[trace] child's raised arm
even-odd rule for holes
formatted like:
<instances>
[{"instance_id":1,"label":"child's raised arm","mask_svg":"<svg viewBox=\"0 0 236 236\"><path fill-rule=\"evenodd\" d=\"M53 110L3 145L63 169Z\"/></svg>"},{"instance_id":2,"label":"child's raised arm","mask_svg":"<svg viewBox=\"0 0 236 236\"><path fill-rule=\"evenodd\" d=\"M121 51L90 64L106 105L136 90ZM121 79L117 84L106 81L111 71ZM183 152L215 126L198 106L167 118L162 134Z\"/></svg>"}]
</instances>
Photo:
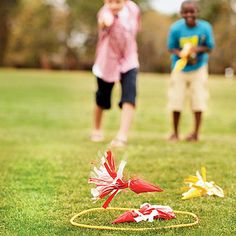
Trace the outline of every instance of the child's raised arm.
<instances>
[{"instance_id":1,"label":"child's raised arm","mask_svg":"<svg viewBox=\"0 0 236 236\"><path fill-rule=\"evenodd\" d=\"M109 27L113 24L114 18L113 14L107 9L105 9L101 11L98 15L98 25L100 29L108 28Z\"/></svg>"}]
</instances>

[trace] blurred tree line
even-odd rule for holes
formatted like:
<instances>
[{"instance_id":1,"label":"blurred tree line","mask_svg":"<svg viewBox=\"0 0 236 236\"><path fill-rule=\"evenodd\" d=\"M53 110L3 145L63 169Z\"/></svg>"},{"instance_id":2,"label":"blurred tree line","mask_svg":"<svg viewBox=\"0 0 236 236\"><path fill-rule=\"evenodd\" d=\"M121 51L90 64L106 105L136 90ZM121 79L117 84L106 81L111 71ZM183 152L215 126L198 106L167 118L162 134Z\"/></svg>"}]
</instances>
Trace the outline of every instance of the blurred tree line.
<instances>
[{"instance_id":1,"label":"blurred tree line","mask_svg":"<svg viewBox=\"0 0 236 236\"><path fill-rule=\"evenodd\" d=\"M35 1L27 0L0 0L0 66L27 67L32 67L50 69L90 69L93 63L97 36L96 14L98 10L102 5L103 0L39 0ZM200 9L200 16L213 24L217 48L211 53L210 68L211 72L216 73L223 73L226 67L232 67L236 71L236 53L235 49L236 41L236 0L199 0ZM166 48L166 42L170 25L180 16L176 15L171 16L161 14L150 8L147 0L136 0L142 10L142 29L138 37L141 69L143 71L168 72L170 65L170 56Z\"/></svg>"}]
</instances>

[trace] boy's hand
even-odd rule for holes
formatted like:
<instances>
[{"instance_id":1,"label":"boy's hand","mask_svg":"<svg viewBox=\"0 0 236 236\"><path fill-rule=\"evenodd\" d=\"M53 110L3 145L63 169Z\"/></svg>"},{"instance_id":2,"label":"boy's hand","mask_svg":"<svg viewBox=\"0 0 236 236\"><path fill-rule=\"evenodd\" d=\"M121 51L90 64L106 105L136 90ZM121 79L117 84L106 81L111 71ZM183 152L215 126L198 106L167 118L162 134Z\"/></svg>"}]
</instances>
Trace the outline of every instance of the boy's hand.
<instances>
[{"instance_id":1,"label":"boy's hand","mask_svg":"<svg viewBox=\"0 0 236 236\"><path fill-rule=\"evenodd\" d=\"M181 58L187 58L192 54L194 50L194 46L190 43L186 43L188 44L185 44L183 49L180 51L179 56Z\"/></svg>"},{"instance_id":2,"label":"boy's hand","mask_svg":"<svg viewBox=\"0 0 236 236\"><path fill-rule=\"evenodd\" d=\"M210 52L210 49L208 47L204 46L196 46L191 49L191 53L195 54L199 53Z\"/></svg>"}]
</instances>

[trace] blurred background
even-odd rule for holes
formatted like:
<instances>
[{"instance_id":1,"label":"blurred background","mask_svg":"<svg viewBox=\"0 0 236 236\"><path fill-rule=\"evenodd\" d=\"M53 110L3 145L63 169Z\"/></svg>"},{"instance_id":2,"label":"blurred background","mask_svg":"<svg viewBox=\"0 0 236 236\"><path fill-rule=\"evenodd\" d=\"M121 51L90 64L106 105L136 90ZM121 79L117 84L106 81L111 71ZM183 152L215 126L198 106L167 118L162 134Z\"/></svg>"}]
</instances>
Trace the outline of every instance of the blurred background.
<instances>
[{"instance_id":1,"label":"blurred background","mask_svg":"<svg viewBox=\"0 0 236 236\"><path fill-rule=\"evenodd\" d=\"M75 70L90 70L93 65L97 36L96 13L103 3L103 0L39 0L35 1L29 0L0 0L0 67L56 69ZM179 6L183 0L136 0L142 10L142 29L138 37L141 71L147 72L169 72L170 62L170 56L167 51L166 44L169 27L179 16ZM200 17L209 21L213 25L216 43L216 49L211 53L210 68L210 72L218 74L231 73L236 70L236 0L199 0L200 10Z\"/></svg>"}]
</instances>

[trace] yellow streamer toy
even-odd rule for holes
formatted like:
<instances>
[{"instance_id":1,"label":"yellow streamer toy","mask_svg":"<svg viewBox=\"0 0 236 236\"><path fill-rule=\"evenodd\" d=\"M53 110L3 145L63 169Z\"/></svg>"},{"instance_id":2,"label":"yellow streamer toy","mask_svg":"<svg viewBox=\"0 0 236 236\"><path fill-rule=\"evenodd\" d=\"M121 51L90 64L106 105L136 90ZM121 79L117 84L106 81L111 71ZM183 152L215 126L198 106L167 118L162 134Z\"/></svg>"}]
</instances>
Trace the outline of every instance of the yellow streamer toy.
<instances>
[{"instance_id":1,"label":"yellow streamer toy","mask_svg":"<svg viewBox=\"0 0 236 236\"><path fill-rule=\"evenodd\" d=\"M189 55L190 55L192 47L192 44L190 43L186 43L184 46L184 47L180 53L180 59L177 61L173 70L175 72L179 72L183 70L187 64Z\"/></svg>"},{"instance_id":2,"label":"yellow streamer toy","mask_svg":"<svg viewBox=\"0 0 236 236\"><path fill-rule=\"evenodd\" d=\"M203 175L200 175L199 171L196 172L196 176L190 176L183 181L187 184L188 184L188 187L183 188L184 190L188 190L181 195L183 196L182 198L183 200L190 199L195 197L199 197L207 195L211 196L213 195L224 198L224 194L223 190L212 181L211 182L207 182L206 177L206 171L205 167L202 167L201 170L201 174Z\"/></svg>"}]
</instances>

